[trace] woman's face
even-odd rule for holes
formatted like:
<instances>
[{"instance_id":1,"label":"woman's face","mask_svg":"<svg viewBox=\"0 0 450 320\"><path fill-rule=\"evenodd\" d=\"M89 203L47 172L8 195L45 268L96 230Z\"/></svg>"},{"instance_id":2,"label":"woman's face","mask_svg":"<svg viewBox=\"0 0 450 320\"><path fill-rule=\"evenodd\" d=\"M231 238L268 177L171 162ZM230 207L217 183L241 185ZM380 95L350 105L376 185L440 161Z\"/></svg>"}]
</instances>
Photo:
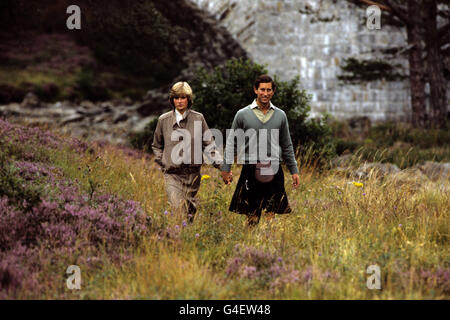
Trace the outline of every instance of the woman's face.
<instances>
[{"instance_id":1,"label":"woman's face","mask_svg":"<svg viewBox=\"0 0 450 320\"><path fill-rule=\"evenodd\" d=\"M183 95L179 95L181 96L175 96L174 99L174 103L175 107L178 111L179 112L183 114L184 112L187 108L188 104L188 100L187 96Z\"/></svg>"}]
</instances>

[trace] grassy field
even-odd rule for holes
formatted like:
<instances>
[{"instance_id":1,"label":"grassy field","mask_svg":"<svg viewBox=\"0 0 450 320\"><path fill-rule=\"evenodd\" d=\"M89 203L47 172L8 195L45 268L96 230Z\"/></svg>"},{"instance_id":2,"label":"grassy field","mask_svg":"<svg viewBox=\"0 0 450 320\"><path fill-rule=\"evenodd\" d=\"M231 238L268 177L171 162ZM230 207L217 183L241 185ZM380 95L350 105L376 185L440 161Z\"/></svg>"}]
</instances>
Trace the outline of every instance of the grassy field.
<instances>
[{"instance_id":1,"label":"grassy field","mask_svg":"<svg viewBox=\"0 0 450 320\"><path fill-rule=\"evenodd\" d=\"M202 174L211 176L203 180L199 193L200 206L193 224L186 224L186 218L171 213L167 203L162 174L150 157L139 152L105 144L90 146L82 142L51 134L58 141L52 144L37 131L31 132L2 122L0 145L12 168L22 161L48 166L57 173L56 178L73 183L81 196L79 202L100 210L100 196L106 194L134 201L146 217L145 230L136 231L137 222L124 232L120 242L113 232L105 234L103 240L93 240L92 233L77 229L72 251L57 242L22 242L24 247L34 252L33 259L27 260L14 249L0 251L3 261L0 265L0 290L4 298L81 299L449 299L450 275L448 242L450 197L448 181L414 181L372 176L361 185L333 170L319 173L304 160L299 158L301 183L297 190L291 187L289 174L285 171L287 193L293 212L288 215L277 215L272 219L264 215L256 229L245 229L244 217L227 211L241 167L233 166L235 180L231 186L224 185L217 170L211 167L203 167ZM48 181L49 173L40 180L22 180L40 186L41 198L58 203L59 214L67 214L69 205L77 201L68 198L61 200L54 181ZM68 290L66 286L68 265L80 265L82 279L81 290ZM370 275L365 272L370 265L380 266L381 290L369 290L366 283ZM12 205L4 205L6 209L26 214ZM28 131L27 139L21 138L20 130ZM8 220L0 216L0 229ZM22 147L14 147L17 141L23 143ZM30 215L29 219L38 219L37 215ZM4 191L0 199L8 198Z\"/></svg>"}]
</instances>

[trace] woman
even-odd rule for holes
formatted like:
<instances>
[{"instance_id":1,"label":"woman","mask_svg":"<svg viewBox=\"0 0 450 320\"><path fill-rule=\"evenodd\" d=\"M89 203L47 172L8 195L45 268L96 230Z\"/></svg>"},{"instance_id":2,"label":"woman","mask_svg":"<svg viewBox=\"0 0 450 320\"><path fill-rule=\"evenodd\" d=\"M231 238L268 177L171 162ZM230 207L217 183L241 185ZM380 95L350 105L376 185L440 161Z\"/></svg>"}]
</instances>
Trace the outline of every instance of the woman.
<instances>
[{"instance_id":1,"label":"woman","mask_svg":"<svg viewBox=\"0 0 450 320\"><path fill-rule=\"evenodd\" d=\"M173 110L164 114L159 117L152 146L156 161L161 167L164 175L166 190L170 204L173 210L187 216L191 223L197 208L195 197L199 189L201 180L200 171L204 153L207 148L208 158L212 159L214 167L219 169L222 159L215 146L212 136L205 136L208 126L202 114L190 109L193 102L193 91L187 82L178 82L172 86L169 95L169 100ZM195 154L199 149L195 147L194 142L203 144L200 149L202 154ZM177 140L182 137L182 141Z\"/></svg>"}]
</instances>

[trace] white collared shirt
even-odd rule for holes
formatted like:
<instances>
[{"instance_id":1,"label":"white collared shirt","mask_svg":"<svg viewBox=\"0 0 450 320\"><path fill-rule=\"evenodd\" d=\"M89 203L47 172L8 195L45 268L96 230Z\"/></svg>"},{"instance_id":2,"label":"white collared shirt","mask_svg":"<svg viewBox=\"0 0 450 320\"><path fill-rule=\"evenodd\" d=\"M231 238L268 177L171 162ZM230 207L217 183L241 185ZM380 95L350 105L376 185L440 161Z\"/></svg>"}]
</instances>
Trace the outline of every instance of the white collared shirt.
<instances>
[{"instance_id":1,"label":"white collared shirt","mask_svg":"<svg viewBox=\"0 0 450 320\"><path fill-rule=\"evenodd\" d=\"M270 102L268 103L270 103L268 112L266 112L266 114L263 113L257 104L256 100L256 98L250 106L252 110L253 110L255 114L261 122L265 123L270 119L273 114L275 109L273 104Z\"/></svg>"},{"instance_id":2,"label":"white collared shirt","mask_svg":"<svg viewBox=\"0 0 450 320\"><path fill-rule=\"evenodd\" d=\"M185 119L185 118L187 114L187 110L182 114L176 109L175 108L176 121L179 126L180 126L180 121L184 119Z\"/></svg>"},{"instance_id":3,"label":"white collared shirt","mask_svg":"<svg viewBox=\"0 0 450 320\"><path fill-rule=\"evenodd\" d=\"M257 103L256 99L254 99L254 100L250 106L253 109L258 107L259 109L259 107ZM275 106L271 103L273 102L269 101L269 108L271 109L275 109Z\"/></svg>"}]
</instances>

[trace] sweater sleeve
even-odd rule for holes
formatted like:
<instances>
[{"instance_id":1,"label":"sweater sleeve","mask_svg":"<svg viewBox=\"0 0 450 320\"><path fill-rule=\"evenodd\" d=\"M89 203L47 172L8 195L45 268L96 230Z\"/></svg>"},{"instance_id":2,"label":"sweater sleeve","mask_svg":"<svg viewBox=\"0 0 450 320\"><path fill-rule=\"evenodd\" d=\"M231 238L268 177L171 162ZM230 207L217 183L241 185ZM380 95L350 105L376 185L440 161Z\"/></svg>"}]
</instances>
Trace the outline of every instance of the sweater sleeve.
<instances>
[{"instance_id":1,"label":"sweater sleeve","mask_svg":"<svg viewBox=\"0 0 450 320\"><path fill-rule=\"evenodd\" d=\"M284 119L283 122L280 133L280 143L282 151L282 156L291 174L300 173L297 166L297 162L295 158L295 155L289 129L288 121L285 113L283 112Z\"/></svg>"}]
</instances>

